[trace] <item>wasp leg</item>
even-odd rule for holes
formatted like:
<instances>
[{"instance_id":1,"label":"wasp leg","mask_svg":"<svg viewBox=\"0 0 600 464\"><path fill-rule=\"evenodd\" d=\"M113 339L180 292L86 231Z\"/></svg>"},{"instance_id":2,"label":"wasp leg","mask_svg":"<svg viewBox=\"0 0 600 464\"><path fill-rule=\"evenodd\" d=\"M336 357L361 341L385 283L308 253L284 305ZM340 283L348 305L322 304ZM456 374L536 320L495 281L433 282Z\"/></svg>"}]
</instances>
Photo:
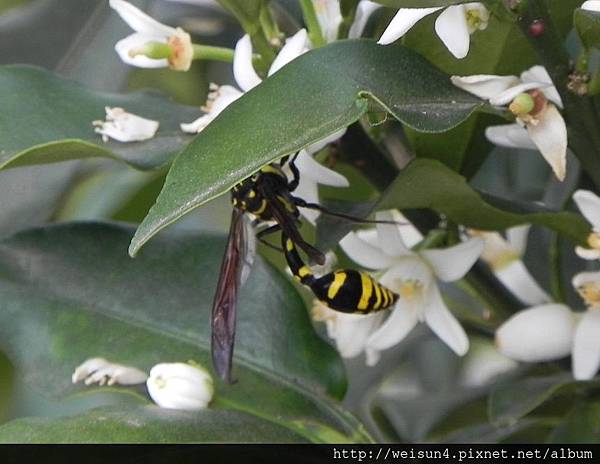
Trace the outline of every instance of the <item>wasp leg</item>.
<instances>
[{"instance_id":1,"label":"wasp leg","mask_svg":"<svg viewBox=\"0 0 600 464\"><path fill-rule=\"evenodd\" d=\"M283 249L265 240L265 237L274 233L281 230L281 226L279 224L275 224L262 230L256 234L256 239L266 246L283 253Z\"/></svg>"},{"instance_id":2,"label":"wasp leg","mask_svg":"<svg viewBox=\"0 0 600 464\"><path fill-rule=\"evenodd\" d=\"M300 179L300 174L295 162L298 156L298 152L291 157L288 163L293 176L293 180L288 183L288 187L289 193L293 191L298 187Z\"/></svg>"},{"instance_id":3,"label":"wasp leg","mask_svg":"<svg viewBox=\"0 0 600 464\"><path fill-rule=\"evenodd\" d=\"M366 224L381 224L404 225L408 224L405 222L394 221L378 220L373 220L365 219L354 216L332 211L327 208L320 205L316 203L310 203L300 198L292 196L292 198L296 206L301 207L317 210L327 215L340 218L352 222Z\"/></svg>"}]
</instances>

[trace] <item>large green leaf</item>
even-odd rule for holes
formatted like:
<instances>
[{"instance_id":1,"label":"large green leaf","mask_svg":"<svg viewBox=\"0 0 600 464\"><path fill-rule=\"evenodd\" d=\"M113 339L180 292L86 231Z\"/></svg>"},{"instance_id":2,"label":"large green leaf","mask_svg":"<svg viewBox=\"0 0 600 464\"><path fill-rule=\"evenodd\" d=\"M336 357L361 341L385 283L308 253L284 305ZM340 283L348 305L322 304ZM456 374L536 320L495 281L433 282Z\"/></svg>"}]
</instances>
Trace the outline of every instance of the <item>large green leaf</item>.
<instances>
[{"instance_id":1,"label":"large green leaf","mask_svg":"<svg viewBox=\"0 0 600 464\"><path fill-rule=\"evenodd\" d=\"M210 342L209 315L224 245L223 236L201 236L180 232L161 236L134 261L125 252L133 231L129 226L97 223L72 223L22 232L0 244L0 345L31 385L51 397L60 397L82 388L70 385L70 374L76 365L90 357L100 356L147 370L157 362L196 360L205 366L210 364L209 346ZM217 384L214 407L240 410L286 427L310 440L368 440L363 428L325 396L325 391L340 398L345 388L342 363L334 350L316 336L311 325L303 302L291 283L277 271L257 257L249 278L240 295L234 375L239 381L233 385Z\"/></svg>"},{"instance_id":2,"label":"large green leaf","mask_svg":"<svg viewBox=\"0 0 600 464\"><path fill-rule=\"evenodd\" d=\"M379 46L370 40L340 41L303 55L232 104L177 157L156 203L136 233L130 249L132 255L157 232L194 208L227 191L238 182L269 162L299 150L356 121L367 109L367 98L374 100L406 125L421 131L440 132L456 126L482 105L482 101L454 87L447 76L437 70L417 54L399 45Z\"/></svg>"},{"instance_id":3,"label":"large green leaf","mask_svg":"<svg viewBox=\"0 0 600 464\"><path fill-rule=\"evenodd\" d=\"M586 47L593 47L600 48L600 13L596 12L578 9L574 13L574 24L580 38Z\"/></svg>"},{"instance_id":4,"label":"large green leaf","mask_svg":"<svg viewBox=\"0 0 600 464\"><path fill-rule=\"evenodd\" d=\"M586 388L598 388L600 384L596 381L584 382L575 382L569 373L561 373L553 375L540 377L530 377L499 385L493 388L488 399L488 412L491 423L501 426L514 424L519 420L556 395L571 392L579 387Z\"/></svg>"},{"instance_id":5,"label":"large green leaf","mask_svg":"<svg viewBox=\"0 0 600 464\"><path fill-rule=\"evenodd\" d=\"M39 164L94 157L106 157L120 160L140 169L152 169L167 163L173 155L192 139L179 129L179 123L191 121L199 112L193 108L173 103L158 95L146 92L121 95L91 91L76 83L62 79L42 69L24 66L0 66L0 139L2 143L0 154L0 168ZM105 118L104 106L125 108L129 112L151 119L158 120L161 124L156 137L145 142L127 143L111 142L103 143L92 127L92 121Z\"/></svg>"},{"instance_id":6,"label":"large green leaf","mask_svg":"<svg viewBox=\"0 0 600 464\"><path fill-rule=\"evenodd\" d=\"M261 443L267 439L271 442L307 442L306 438L284 427L252 415L237 411L217 410L209 409L199 412L188 412L163 409L153 406L124 407L100 407L75 416L51 419L45 418L27 418L14 420L0 427L0 443L187 443L210 442L238 442Z\"/></svg>"},{"instance_id":7,"label":"large green leaf","mask_svg":"<svg viewBox=\"0 0 600 464\"><path fill-rule=\"evenodd\" d=\"M396 8L420 8L442 6L447 6L466 3L470 3L470 0L373 0L377 3ZM495 4L499 2L499 0L484 0L480 3L491 4Z\"/></svg>"},{"instance_id":8,"label":"large green leaf","mask_svg":"<svg viewBox=\"0 0 600 464\"><path fill-rule=\"evenodd\" d=\"M568 212L545 212L517 213L504 210L492 205L468 185L466 179L437 161L428 159L415 159L403 170L384 194L377 207L381 209L395 208L402 209L430 208L444 215L453 221L468 227L485 230L503 230L520 224L531 223L543 226L557 231L575 241L583 243L589 232L589 225L581 216Z\"/></svg>"},{"instance_id":9,"label":"large green leaf","mask_svg":"<svg viewBox=\"0 0 600 464\"><path fill-rule=\"evenodd\" d=\"M548 442L553 443L600 443L600 403L597 401L581 401L574 407L553 431L550 436Z\"/></svg>"}]
</instances>

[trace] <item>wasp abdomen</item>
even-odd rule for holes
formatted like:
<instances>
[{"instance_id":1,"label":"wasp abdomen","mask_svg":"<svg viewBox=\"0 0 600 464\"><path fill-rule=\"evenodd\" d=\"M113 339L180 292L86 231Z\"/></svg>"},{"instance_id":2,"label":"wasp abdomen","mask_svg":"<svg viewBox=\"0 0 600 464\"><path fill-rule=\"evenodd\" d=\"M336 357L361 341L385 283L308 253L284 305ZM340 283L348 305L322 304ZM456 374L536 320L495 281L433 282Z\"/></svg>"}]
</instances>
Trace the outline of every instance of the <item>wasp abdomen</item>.
<instances>
[{"instance_id":1,"label":"wasp abdomen","mask_svg":"<svg viewBox=\"0 0 600 464\"><path fill-rule=\"evenodd\" d=\"M300 282L310 288L317 298L332 309L342 312L364 314L389 308L397 301L398 295L377 282L366 273L354 270L340 270L332 272L321 277L316 277L309 268L302 260L293 241L288 238L284 237L283 242L286 259L293 274Z\"/></svg>"},{"instance_id":2,"label":"wasp abdomen","mask_svg":"<svg viewBox=\"0 0 600 464\"><path fill-rule=\"evenodd\" d=\"M364 272L353 270L339 270L314 279L310 286L316 297L332 309L343 312L352 313L367 313L389 308L397 301L398 295L375 281L374 279Z\"/></svg>"}]
</instances>

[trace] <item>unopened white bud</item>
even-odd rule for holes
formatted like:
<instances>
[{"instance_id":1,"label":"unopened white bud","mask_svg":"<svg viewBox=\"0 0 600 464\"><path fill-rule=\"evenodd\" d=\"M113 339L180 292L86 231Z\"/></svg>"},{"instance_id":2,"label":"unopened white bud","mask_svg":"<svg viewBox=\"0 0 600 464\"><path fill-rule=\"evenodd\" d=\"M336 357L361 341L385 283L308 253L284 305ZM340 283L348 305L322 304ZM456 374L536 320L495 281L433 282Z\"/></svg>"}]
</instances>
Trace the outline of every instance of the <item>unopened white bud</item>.
<instances>
[{"instance_id":1,"label":"unopened white bud","mask_svg":"<svg viewBox=\"0 0 600 464\"><path fill-rule=\"evenodd\" d=\"M214 393L213 380L210 374L203 368L184 363L161 363L152 368L147 383L148 392L152 398L160 407L172 409L187 410L199 410L207 407L212 398Z\"/></svg>"},{"instance_id":2,"label":"unopened white bud","mask_svg":"<svg viewBox=\"0 0 600 464\"><path fill-rule=\"evenodd\" d=\"M549 304L528 309L517 313L500 326L496 333L496 344L500 352L511 359L524 362L539 362L559 359L571 354L575 324L575 315L567 306L559 304Z\"/></svg>"}]
</instances>

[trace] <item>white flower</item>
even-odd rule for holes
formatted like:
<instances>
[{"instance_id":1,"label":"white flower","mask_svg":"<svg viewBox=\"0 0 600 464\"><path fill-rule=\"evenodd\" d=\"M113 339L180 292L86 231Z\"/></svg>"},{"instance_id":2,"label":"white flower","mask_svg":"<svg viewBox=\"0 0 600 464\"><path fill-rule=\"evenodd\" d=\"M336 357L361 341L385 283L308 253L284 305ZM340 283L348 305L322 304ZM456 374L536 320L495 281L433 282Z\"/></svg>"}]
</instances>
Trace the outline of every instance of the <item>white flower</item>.
<instances>
[{"instance_id":1,"label":"white flower","mask_svg":"<svg viewBox=\"0 0 600 464\"><path fill-rule=\"evenodd\" d=\"M113 108L105 107L106 117L106 121L97 120L92 122L95 127L95 132L102 135L102 140L106 142L111 138L120 142L130 142L147 140L154 137L159 127L158 121L148 119L129 113L122 108L116 107Z\"/></svg>"},{"instance_id":2,"label":"white flower","mask_svg":"<svg viewBox=\"0 0 600 464\"><path fill-rule=\"evenodd\" d=\"M220 86L212 85L204 110L207 113L191 123L181 125L182 131L190 133L197 133L203 130L213 120L230 104L246 92L261 83L262 79L257 74L252 63L252 43L249 35L245 35L237 42L234 53L233 68L234 77L240 90L232 86ZM305 29L301 29L293 36L288 38L269 69L268 76L272 75L288 63L308 50L308 37Z\"/></svg>"},{"instance_id":3,"label":"white flower","mask_svg":"<svg viewBox=\"0 0 600 464\"><path fill-rule=\"evenodd\" d=\"M389 44L406 34L414 25L424 17L443 9L442 13L438 17L435 22L435 31L450 52L458 59L462 59L468 54L470 42L470 35L476 31L486 29L489 21L489 12L483 4L478 2L472 2L459 5L445 7L417 8L400 8L379 40L379 44Z\"/></svg>"},{"instance_id":4,"label":"white flower","mask_svg":"<svg viewBox=\"0 0 600 464\"><path fill-rule=\"evenodd\" d=\"M334 340L338 351L343 358L353 358L359 355L364 351L366 352L366 365L373 366L378 362L380 357L380 352L369 348L367 343L372 334L378 329L385 318L384 312L380 312L364 315L342 313L329 308L319 300L314 300L311 315L314 321L325 322L328 337Z\"/></svg>"},{"instance_id":5,"label":"white flower","mask_svg":"<svg viewBox=\"0 0 600 464\"><path fill-rule=\"evenodd\" d=\"M206 408L213 396L214 390L212 377L205 369L184 363L161 363L153 367L150 372L150 376L147 381L147 388L151 397L160 407L172 409L187 410L198 410Z\"/></svg>"},{"instance_id":6,"label":"white flower","mask_svg":"<svg viewBox=\"0 0 600 464\"><path fill-rule=\"evenodd\" d=\"M600 366L600 272L584 272L576 275L573 279L573 285L584 300L588 308L584 313L575 313L563 304L552 304L531 308L517 313L502 325L496 333L496 343L500 351L507 356L518 361L533 362L556 360L571 354L573 375L576 380L588 380L594 377Z\"/></svg>"},{"instance_id":7,"label":"white flower","mask_svg":"<svg viewBox=\"0 0 600 464\"><path fill-rule=\"evenodd\" d=\"M339 26L343 20L340 9L339 0L312 0L314 8L321 30L323 36L327 43L333 42L337 39Z\"/></svg>"},{"instance_id":8,"label":"white flower","mask_svg":"<svg viewBox=\"0 0 600 464\"><path fill-rule=\"evenodd\" d=\"M76 383L83 380L86 385L97 383L102 386L106 384L110 386L115 384L126 385L131 385L145 382L148 377L146 373L136 368L115 363L110 362L103 358L92 358L87 360L76 368L72 376L72 382Z\"/></svg>"},{"instance_id":9,"label":"white flower","mask_svg":"<svg viewBox=\"0 0 600 464\"><path fill-rule=\"evenodd\" d=\"M584 190L578 190L574 193L573 198L578 207L587 220L592 224L592 231L588 237L587 242L590 248L586 248L579 246L576 247L576 253L582 258L590 260L595 260L600 259L600 197L590 191Z\"/></svg>"},{"instance_id":10,"label":"white flower","mask_svg":"<svg viewBox=\"0 0 600 464\"><path fill-rule=\"evenodd\" d=\"M128 2L121 0L110 0L110 5L135 32L116 43L115 49L124 62L137 67L148 68L155 68L170 67L175 70L186 71L190 68L193 58L193 49L190 35L180 28L172 28L157 21Z\"/></svg>"},{"instance_id":11,"label":"white flower","mask_svg":"<svg viewBox=\"0 0 600 464\"><path fill-rule=\"evenodd\" d=\"M572 349L575 324L574 314L567 306L560 304L548 304L531 308L518 312L501 325L496 333L496 344L500 352L512 359L523 362L537 362L554 360L562 358L570 354Z\"/></svg>"},{"instance_id":12,"label":"white flower","mask_svg":"<svg viewBox=\"0 0 600 464\"><path fill-rule=\"evenodd\" d=\"M591 11L600 12L600 0L588 0L583 3L580 8L584 10Z\"/></svg>"},{"instance_id":13,"label":"white flower","mask_svg":"<svg viewBox=\"0 0 600 464\"><path fill-rule=\"evenodd\" d=\"M366 26L369 19L374 12L384 6L369 0L361 0L357 6L355 15L354 20L349 30L348 35L349 38L357 38L361 36Z\"/></svg>"},{"instance_id":14,"label":"white flower","mask_svg":"<svg viewBox=\"0 0 600 464\"><path fill-rule=\"evenodd\" d=\"M507 106L516 117L517 124L513 124L489 127L486 131L487 138L497 145L515 148L537 148L553 170L558 180L564 180L566 172L567 130L566 125L556 106L562 107L561 99L546 70L540 66L535 66L521 74L520 79L514 76L477 75L469 76L451 76L453 84L481 98L488 99L491 104L497 106Z\"/></svg>"},{"instance_id":15,"label":"white flower","mask_svg":"<svg viewBox=\"0 0 600 464\"><path fill-rule=\"evenodd\" d=\"M204 108L206 114L189 124L181 124L182 131L196 133L201 131L221 113L226 107L245 93L261 83L261 79L256 72L252 63L252 44L249 36L245 35L237 43L235 48L233 66L234 76L237 84L241 90L231 86L212 86L207 103ZM310 203L318 203L318 184L336 187L345 187L349 185L347 179L343 176L315 161L312 155L339 138L344 134L345 129L333 134L299 152L296 162L300 175L300 182L294 194ZM302 29L293 36L288 39L273 62L267 75L272 75L288 63L308 50L308 38L306 30ZM300 208L301 214L314 224L320 213L314 209ZM288 168L287 173L290 178L291 174Z\"/></svg>"},{"instance_id":16,"label":"white flower","mask_svg":"<svg viewBox=\"0 0 600 464\"><path fill-rule=\"evenodd\" d=\"M483 238L484 242L484 248L481 257L489 266L499 280L508 289L520 300L527 305L537 305L551 301L550 297L539 285L527 269L521 259L525 251L527 238L530 226L526 225L511 228L506 231L507 239L497 232L470 231L471 235Z\"/></svg>"},{"instance_id":17,"label":"white flower","mask_svg":"<svg viewBox=\"0 0 600 464\"><path fill-rule=\"evenodd\" d=\"M403 242L399 226L390 224L377 224L378 245L374 246L353 233L348 234L339 244L349 257L364 267L381 271L383 276L379 279L382 284L399 294L399 298L392 312L382 325L369 338L366 345L367 350L381 351L401 342L419 321L426 322L433 332L456 353L462 356L468 351L469 341L463 329L448 309L443 301L435 279L437 278L445 282L455 281L463 277L476 261L483 249L483 240L475 238L445 249L431 249L415 252L408 249ZM398 216L391 212L379 212L376 220L398 221Z\"/></svg>"}]
</instances>

